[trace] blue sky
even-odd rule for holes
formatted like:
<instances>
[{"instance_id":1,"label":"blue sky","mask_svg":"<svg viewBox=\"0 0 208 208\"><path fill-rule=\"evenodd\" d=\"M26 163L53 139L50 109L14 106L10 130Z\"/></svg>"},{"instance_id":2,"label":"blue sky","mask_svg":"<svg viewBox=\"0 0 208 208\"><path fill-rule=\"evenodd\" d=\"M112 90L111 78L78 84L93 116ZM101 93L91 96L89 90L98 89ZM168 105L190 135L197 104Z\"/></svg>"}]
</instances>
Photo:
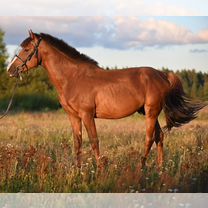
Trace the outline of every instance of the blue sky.
<instances>
[{"instance_id":1,"label":"blue sky","mask_svg":"<svg viewBox=\"0 0 208 208\"><path fill-rule=\"evenodd\" d=\"M107 1L87 0L83 1L79 0L62 0L58 1L52 0L38 0L34 1L22 0L17 1L11 0L7 0L0 9L1 15L7 15L0 17L0 26L5 32L5 41L11 57L17 46L28 35L27 30L31 28L35 32L43 32L51 34L64 40L69 44L98 61L101 66L118 67L149 65L156 68L167 67L174 70L187 68L191 69L195 69L208 72L208 17L204 16L208 7L208 1L204 0L197 1L191 0L161 0L157 1L147 0L111 0Z\"/></svg>"},{"instance_id":2,"label":"blue sky","mask_svg":"<svg viewBox=\"0 0 208 208\"><path fill-rule=\"evenodd\" d=\"M207 16L155 16L154 18L161 20L163 20L175 23L175 24L180 25L187 28L191 29L193 32L197 32L197 31L208 28L208 20Z\"/></svg>"}]
</instances>

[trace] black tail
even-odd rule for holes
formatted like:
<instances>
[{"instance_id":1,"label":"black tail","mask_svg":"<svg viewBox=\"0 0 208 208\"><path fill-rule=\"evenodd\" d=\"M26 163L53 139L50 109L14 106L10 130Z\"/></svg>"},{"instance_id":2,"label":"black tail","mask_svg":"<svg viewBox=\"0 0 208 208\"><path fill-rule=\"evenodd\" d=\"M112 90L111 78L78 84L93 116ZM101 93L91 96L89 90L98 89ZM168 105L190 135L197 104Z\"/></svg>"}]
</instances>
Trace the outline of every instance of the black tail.
<instances>
[{"instance_id":1,"label":"black tail","mask_svg":"<svg viewBox=\"0 0 208 208\"><path fill-rule=\"evenodd\" d=\"M165 128L169 130L173 127L178 127L182 125L187 123L196 118L197 114L198 111L207 105L207 104L200 102L195 102L184 93L181 81L180 80L176 75L172 73L167 73L167 78L170 83L170 90L165 100L165 104L163 109L166 117L167 126L166 124Z\"/></svg>"}]
</instances>

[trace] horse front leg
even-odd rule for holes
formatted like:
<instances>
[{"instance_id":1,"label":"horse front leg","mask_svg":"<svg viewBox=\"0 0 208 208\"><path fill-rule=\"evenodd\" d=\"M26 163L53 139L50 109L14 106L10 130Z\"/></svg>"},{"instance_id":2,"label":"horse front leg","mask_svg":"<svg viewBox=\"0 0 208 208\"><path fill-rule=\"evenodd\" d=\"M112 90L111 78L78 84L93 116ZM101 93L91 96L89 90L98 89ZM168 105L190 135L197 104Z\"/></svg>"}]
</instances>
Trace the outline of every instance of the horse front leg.
<instances>
[{"instance_id":1,"label":"horse front leg","mask_svg":"<svg viewBox=\"0 0 208 208\"><path fill-rule=\"evenodd\" d=\"M70 115L69 118L71 123L73 135L74 145L74 150L76 157L77 167L81 168L81 155L82 139L82 126L81 119L78 117L77 117Z\"/></svg>"},{"instance_id":2,"label":"horse front leg","mask_svg":"<svg viewBox=\"0 0 208 208\"><path fill-rule=\"evenodd\" d=\"M87 131L88 135L91 145L93 151L95 156L98 167L100 164L100 154L99 145L99 141L97 137L97 133L95 123L94 117L89 114L88 115L87 113L82 116L82 120L84 124Z\"/></svg>"}]
</instances>

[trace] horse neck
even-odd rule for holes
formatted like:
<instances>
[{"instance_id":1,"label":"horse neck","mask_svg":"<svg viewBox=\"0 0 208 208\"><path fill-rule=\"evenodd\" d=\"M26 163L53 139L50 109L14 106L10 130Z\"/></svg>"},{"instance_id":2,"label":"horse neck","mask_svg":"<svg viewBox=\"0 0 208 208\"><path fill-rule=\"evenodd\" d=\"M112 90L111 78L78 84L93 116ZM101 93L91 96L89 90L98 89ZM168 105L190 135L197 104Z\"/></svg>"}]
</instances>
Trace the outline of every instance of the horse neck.
<instances>
[{"instance_id":1,"label":"horse neck","mask_svg":"<svg viewBox=\"0 0 208 208\"><path fill-rule=\"evenodd\" d=\"M80 75L80 68L78 71L78 66L76 62L74 62L69 58L65 55L56 49L44 42L42 45L39 50L41 58L42 58L42 65L47 71L52 82L55 86L60 94L61 92L62 94L64 85L68 84L73 79Z\"/></svg>"}]
</instances>

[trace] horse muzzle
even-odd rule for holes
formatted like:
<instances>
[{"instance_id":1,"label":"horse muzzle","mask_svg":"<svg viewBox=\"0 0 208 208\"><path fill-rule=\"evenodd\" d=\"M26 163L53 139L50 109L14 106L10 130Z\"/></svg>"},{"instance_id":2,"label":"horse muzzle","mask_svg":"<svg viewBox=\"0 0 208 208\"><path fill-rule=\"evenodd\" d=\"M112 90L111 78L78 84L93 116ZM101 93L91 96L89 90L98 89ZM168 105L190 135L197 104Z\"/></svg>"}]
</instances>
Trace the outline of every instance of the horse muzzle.
<instances>
[{"instance_id":1,"label":"horse muzzle","mask_svg":"<svg viewBox=\"0 0 208 208\"><path fill-rule=\"evenodd\" d=\"M21 71L22 70L18 68L20 67L9 67L11 68L7 68L7 72L8 72L10 77L14 77L18 78L20 75Z\"/></svg>"}]
</instances>

